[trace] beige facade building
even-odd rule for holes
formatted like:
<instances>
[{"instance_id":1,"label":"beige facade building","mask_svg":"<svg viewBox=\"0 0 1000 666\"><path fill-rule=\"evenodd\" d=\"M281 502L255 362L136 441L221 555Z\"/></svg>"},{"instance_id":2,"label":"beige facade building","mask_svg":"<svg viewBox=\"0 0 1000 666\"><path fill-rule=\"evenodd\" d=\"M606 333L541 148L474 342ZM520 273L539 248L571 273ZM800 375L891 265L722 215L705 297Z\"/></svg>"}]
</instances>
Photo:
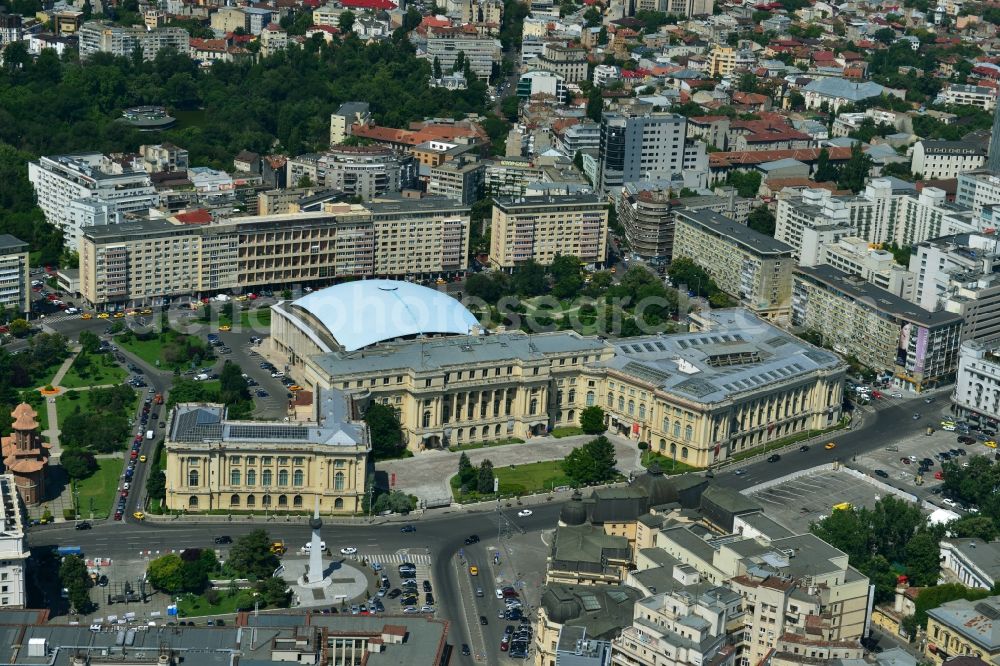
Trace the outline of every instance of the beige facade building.
<instances>
[{"instance_id":1,"label":"beige facade building","mask_svg":"<svg viewBox=\"0 0 1000 666\"><path fill-rule=\"evenodd\" d=\"M726 46L716 46L712 51L710 55L710 76L725 76L733 72L736 66L737 53L735 48Z\"/></svg>"},{"instance_id":2,"label":"beige facade building","mask_svg":"<svg viewBox=\"0 0 1000 666\"><path fill-rule=\"evenodd\" d=\"M829 266L822 265L814 267L799 267L795 270L792 324L820 334L824 344L845 355L853 355L862 364L892 379L894 385L905 390L920 391L953 380L957 370L963 321L961 316L945 311L931 312L877 287L858 276L848 274Z\"/></svg>"},{"instance_id":3,"label":"beige facade building","mask_svg":"<svg viewBox=\"0 0 1000 666\"><path fill-rule=\"evenodd\" d=\"M0 306L9 314L14 313L19 315L30 312L31 289L30 285L28 244L9 234L0 234Z\"/></svg>"},{"instance_id":4,"label":"beige facade building","mask_svg":"<svg viewBox=\"0 0 1000 666\"><path fill-rule=\"evenodd\" d=\"M589 195L531 196L496 199L493 209L490 261L493 266L507 271L531 259L542 265L549 265L559 254L577 256L584 265L602 266L606 258L608 217L607 204L596 196Z\"/></svg>"},{"instance_id":5,"label":"beige facade building","mask_svg":"<svg viewBox=\"0 0 1000 666\"><path fill-rule=\"evenodd\" d=\"M438 275L465 270L467 261L470 208L444 197L359 204L326 204L321 211L238 217L203 225L183 224L174 219L159 219L88 228L80 243L81 294L92 305L159 302L165 297L202 294L241 288L272 286L280 288L296 283L328 283L342 277L369 277L382 272L388 275Z\"/></svg>"},{"instance_id":6,"label":"beige facade building","mask_svg":"<svg viewBox=\"0 0 1000 666\"><path fill-rule=\"evenodd\" d=\"M990 596L978 601L972 601L961 599L947 602L936 608L927 611L928 618L924 657L935 666L939 666L954 657L965 656L977 657L987 663L995 663L1000 656L1000 641L995 624L1000 612L1000 596Z\"/></svg>"},{"instance_id":7,"label":"beige facade building","mask_svg":"<svg viewBox=\"0 0 1000 666\"><path fill-rule=\"evenodd\" d=\"M377 329L375 313L392 324L375 333L357 332L353 319L333 314L343 300L333 288L330 298L321 293L273 307L271 344L275 360L290 365L290 373L303 387L333 387L393 406L398 411L408 447L414 451L470 442L539 435L556 426L578 424L580 411L591 404L604 407L609 428L639 441L649 442L652 449L696 467L705 467L741 452L802 431L831 427L840 419L845 364L833 353L820 350L764 322L745 310L716 310L704 315L706 330L676 335L655 335L611 341L564 332L529 335L521 333L476 334L477 321L469 314L460 327L447 328L437 319L410 323L387 303L365 319ZM409 310L439 309L447 322L463 320L460 311L447 312L444 303L420 305L415 301ZM446 337L426 338L432 333L449 333Z\"/></svg>"},{"instance_id":8,"label":"beige facade building","mask_svg":"<svg viewBox=\"0 0 1000 666\"><path fill-rule=\"evenodd\" d=\"M681 210L676 215L673 254L675 258L688 258L703 268L721 290L736 298L757 314L771 320L788 318L791 305L791 275L795 264L790 246L758 232L714 212Z\"/></svg>"},{"instance_id":9,"label":"beige facade building","mask_svg":"<svg viewBox=\"0 0 1000 666\"><path fill-rule=\"evenodd\" d=\"M188 403L175 406L170 414L165 445L167 457L166 482L166 504L169 509L193 512L219 509L254 512L307 512L312 510L318 497L322 513L359 513L364 495L368 454L371 448L366 427L353 412L352 402L345 393L329 389L318 396L312 418L302 422L229 421L224 406Z\"/></svg>"}]
</instances>

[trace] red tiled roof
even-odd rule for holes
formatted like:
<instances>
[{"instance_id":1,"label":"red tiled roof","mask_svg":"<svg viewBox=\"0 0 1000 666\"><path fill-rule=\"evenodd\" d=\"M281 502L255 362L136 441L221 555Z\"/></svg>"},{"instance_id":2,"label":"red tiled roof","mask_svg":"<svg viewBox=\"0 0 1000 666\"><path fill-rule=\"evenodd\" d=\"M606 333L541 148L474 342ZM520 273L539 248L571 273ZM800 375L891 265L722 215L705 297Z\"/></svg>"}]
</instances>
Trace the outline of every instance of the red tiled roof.
<instances>
[{"instance_id":1,"label":"red tiled roof","mask_svg":"<svg viewBox=\"0 0 1000 666\"><path fill-rule=\"evenodd\" d=\"M709 166L715 168L721 168L733 166L749 166L782 159L789 158L805 162L815 161L819 156L820 148L808 148L804 149L789 149L758 151L726 152L709 153ZM836 161L850 159L851 147L829 147L828 151L830 159Z\"/></svg>"},{"instance_id":2,"label":"red tiled roof","mask_svg":"<svg viewBox=\"0 0 1000 666\"><path fill-rule=\"evenodd\" d=\"M208 224L212 222L212 217L207 209L197 209L195 210L176 214L174 219L183 224Z\"/></svg>"},{"instance_id":3,"label":"red tiled roof","mask_svg":"<svg viewBox=\"0 0 1000 666\"><path fill-rule=\"evenodd\" d=\"M346 8L352 8L376 10L384 10L386 11L396 9L397 5L389 0L341 0L341 4Z\"/></svg>"}]
</instances>

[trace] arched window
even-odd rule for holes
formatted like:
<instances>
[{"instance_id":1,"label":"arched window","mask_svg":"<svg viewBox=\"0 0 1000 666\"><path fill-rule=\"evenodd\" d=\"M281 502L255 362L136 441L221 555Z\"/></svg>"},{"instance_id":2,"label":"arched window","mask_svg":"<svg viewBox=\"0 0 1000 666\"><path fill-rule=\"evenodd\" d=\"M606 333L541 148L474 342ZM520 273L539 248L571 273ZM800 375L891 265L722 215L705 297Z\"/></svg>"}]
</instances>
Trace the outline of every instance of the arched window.
<instances>
[{"instance_id":1,"label":"arched window","mask_svg":"<svg viewBox=\"0 0 1000 666\"><path fill-rule=\"evenodd\" d=\"M240 485L241 481L241 471L238 469L232 469L230 473L230 485L236 486Z\"/></svg>"},{"instance_id":2,"label":"arched window","mask_svg":"<svg viewBox=\"0 0 1000 666\"><path fill-rule=\"evenodd\" d=\"M288 502L287 501L287 496L285 495L280 495L278 498L278 506L281 507L287 507Z\"/></svg>"},{"instance_id":3,"label":"arched window","mask_svg":"<svg viewBox=\"0 0 1000 666\"><path fill-rule=\"evenodd\" d=\"M344 490L345 475L341 472L336 472L334 478L334 489L340 491Z\"/></svg>"},{"instance_id":4,"label":"arched window","mask_svg":"<svg viewBox=\"0 0 1000 666\"><path fill-rule=\"evenodd\" d=\"M239 508L241 503L240 500L240 496L237 494L232 494L230 500L230 506L233 508Z\"/></svg>"},{"instance_id":5,"label":"arched window","mask_svg":"<svg viewBox=\"0 0 1000 666\"><path fill-rule=\"evenodd\" d=\"M639 409L639 419L644 421L646 417L646 407L644 404L640 404Z\"/></svg>"},{"instance_id":6,"label":"arched window","mask_svg":"<svg viewBox=\"0 0 1000 666\"><path fill-rule=\"evenodd\" d=\"M670 446L670 455L672 458L676 458L677 450L677 446L675 443L671 443Z\"/></svg>"},{"instance_id":7,"label":"arched window","mask_svg":"<svg viewBox=\"0 0 1000 666\"><path fill-rule=\"evenodd\" d=\"M475 439L477 435L477 428L473 426L474 427L470 427L469 432L469 438L471 439Z\"/></svg>"},{"instance_id":8,"label":"arched window","mask_svg":"<svg viewBox=\"0 0 1000 666\"><path fill-rule=\"evenodd\" d=\"M190 470L188 477L188 485L191 487L197 487L199 484L199 474L198 470Z\"/></svg>"},{"instance_id":9,"label":"arched window","mask_svg":"<svg viewBox=\"0 0 1000 666\"><path fill-rule=\"evenodd\" d=\"M458 441L462 441L464 437L464 429L460 427L457 431L457 439Z\"/></svg>"},{"instance_id":10,"label":"arched window","mask_svg":"<svg viewBox=\"0 0 1000 666\"><path fill-rule=\"evenodd\" d=\"M608 393L607 400L607 406L611 409L614 405L614 397L613 393Z\"/></svg>"},{"instance_id":11,"label":"arched window","mask_svg":"<svg viewBox=\"0 0 1000 666\"><path fill-rule=\"evenodd\" d=\"M634 400L629 400L628 403L628 414L630 415L634 415L635 411L635 404Z\"/></svg>"},{"instance_id":12,"label":"arched window","mask_svg":"<svg viewBox=\"0 0 1000 666\"><path fill-rule=\"evenodd\" d=\"M618 398L618 411L620 412L624 412L625 408L625 402L624 397L620 396Z\"/></svg>"},{"instance_id":13,"label":"arched window","mask_svg":"<svg viewBox=\"0 0 1000 666\"><path fill-rule=\"evenodd\" d=\"M272 499L270 495L264 495L262 499L262 506L266 508L266 507L270 507L272 503Z\"/></svg>"},{"instance_id":14,"label":"arched window","mask_svg":"<svg viewBox=\"0 0 1000 666\"><path fill-rule=\"evenodd\" d=\"M575 389L570 389L568 393L568 402L571 404L575 403L576 396L576 392Z\"/></svg>"},{"instance_id":15,"label":"arched window","mask_svg":"<svg viewBox=\"0 0 1000 666\"><path fill-rule=\"evenodd\" d=\"M431 412L426 410L423 414L422 423L422 428L429 428L431 421Z\"/></svg>"},{"instance_id":16,"label":"arched window","mask_svg":"<svg viewBox=\"0 0 1000 666\"><path fill-rule=\"evenodd\" d=\"M681 452L681 458L683 459L687 459L688 457L688 448L686 447L682 447Z\"/></svg>"},{"instance_id":17,"label":"arched window","mask_svg":"<svg viewBox=\"0 0 1000 666\"><path fill-rule=\"evenodd\" d=\"M586 395L586 406L593 406L595 403L595 395L593 391L588 391Z\"/></svg>"},{"instance_id":18,"label":"arched window","mask_svg":"<svg viewBox=\"0 0 1000 666\"><path fill-rule=\"evenodd\" d=\"M297 495L293 497L293 507L296 508L301 508L303 505L303 499L301 495Z\"/></svg>"},{"instance_id":19,"label":"arched window","mask_svg":"<svg viewBox=\"0 0 1000 666\"><path fill-rule=\"evenodd\" d=\"M247 470L246 481L246 486L255 486L256 482L256 470Z\"/></svg>"},{"instance_id":20,"label":"arched window","mask_svg":"<svg viewBox=\"0 0 1000 666\"><path fill-rule=\"evenodd\" d=\"M293 486L299 487L303 485L304 481L304 474L302 469L296 469L293 473Z\"/></svg>"},{"instance_id":21,"label":"arched window","mask_svg":"<svg viewBox=\"0 0 1000 666\"><path fill-rule=\"evenodd\" d=\"M536 398L532 398L530 402L529 409L529 414L534 415L537 411L538 401Z\"/></svg>"},{"instance_id":22,"label":"arched window","mask_svg":"<svg viewBox=\"0 0 1000 666\"><path fill-rule=\"evenodd\" d=\"M670 424L669 419L670 418L664 417L662 427L662 429L664 433L668 433L670 428Z\"/></svg>"},{"instance_id":23,"label":"arched window","mask_svg":"<svg viewBox=\"0 0 1000 666\"><path fill-rule=\"evenodd\" d=\"M255 496L251 494L252 495L248 495L246 502L246 506L249 508L253 508L256 504L256 500Z\"/></svg>"},{"instance_id":24,"label":"arched window","mask_svg":"<svg viewBox=\"0 0 1000 666\"><path fill-rule=\"evenodd\" d=\"M500 424L496 424L494 429L494 433L495 435L499 435L501 431L501 426Z\"/></svg>"},{"instance_id":25,"label":"arched window","mask_svg":"<svg viewBox=\"0 0 1000 666\"><path fill-rule=\"evenodd\" d=\"M337 510L342 510L344 507L344 503L342 498L336 498L334 502L334 509Z\"/></svg>"},{"instance_id":26,"label":"arched window","mask_svg":"<svg viewBox=\"0 0 1000 666\"><path fill-rule=\"evenodd\" d=\"M660 437L659 444L659 451L663 452L664 451L666 447L666 443L665 439L661 438Z\"/></svg>"},{"instance_id":27,"label":"arched window","mask_svg":"<svg viewBox=\"0 0 1000 666\"><path fill-rule=\"evenodd\" d=\"M681 425L679 421L675 421L673 425L673 435L675 438L679 438L681 433Z\"/></svg>"},{"instance_id":28,"label":"arched window","mask_svg":"<svg viewBox=\"0 0 1000 666\"><path fill-rule=\"evenodd\" d=\"M278 486L287 486L289 479L289 474L287 470L282 469L278 473Z\"/></svg>"},{"instance_id":29,"label":"arched window","mask_svg":"<svg viewBox=\"0 0 1000 666\"><path fill-rule=\"evenodd\" d=\"M568 415L568 417L567 417L570 422L574 422L576 419L575 414L575 410L569 410Z\"/></svg>"},{"instance_id":30,"label":"arched window","mask_svg":"<svg viewBox=\"0 0 1000 666\"><path fill-rule=\"evenodd\" d=\"M193 509L197 509L199 505L199 501L197 496L190 496L189 501L189 508Z\"/></svg>"},{"instance_id":31,"label":"arched window","mask_svg":"<svg viewBox=\"0 0 1000 666\"><path fill-rule=\"evenodd\" d=\"M270 486L272 483L272 470L263 470L262 475L262 485L266 487Z\"/></svg>"},{"instance_id":32,"label":"arched window","mask_svg":"<svg viewBox=\"0 0 1000 666\"><path fill-rule=\"evenodd\" d=\"M685 441L690 441L692 437L693 430L691 426L687 425L684 430L684 437Z\"/></svg>"}]
</instances>

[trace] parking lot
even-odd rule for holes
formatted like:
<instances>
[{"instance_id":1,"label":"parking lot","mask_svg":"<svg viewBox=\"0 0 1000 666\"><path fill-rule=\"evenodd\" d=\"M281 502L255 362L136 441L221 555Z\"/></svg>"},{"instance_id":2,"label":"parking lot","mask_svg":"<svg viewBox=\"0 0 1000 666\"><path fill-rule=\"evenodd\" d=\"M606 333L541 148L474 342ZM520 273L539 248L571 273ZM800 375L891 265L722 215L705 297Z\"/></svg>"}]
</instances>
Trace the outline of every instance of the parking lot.
<instances>
[{"instance_id":1,"label":"parking lot","mask_svg":"<svg viewBox=\"0 0 1000 666\"><path fill-rule=\"evenodd\" d=\"M842 470L821 469L809 474L749 495L762 504L768 516L797 533L807 533L811 523L821 520L830 514L834 505L846 502L856 507L871 507L886 493L874 485L859 482L857 477Z\"/></svg>"}]
</instances>

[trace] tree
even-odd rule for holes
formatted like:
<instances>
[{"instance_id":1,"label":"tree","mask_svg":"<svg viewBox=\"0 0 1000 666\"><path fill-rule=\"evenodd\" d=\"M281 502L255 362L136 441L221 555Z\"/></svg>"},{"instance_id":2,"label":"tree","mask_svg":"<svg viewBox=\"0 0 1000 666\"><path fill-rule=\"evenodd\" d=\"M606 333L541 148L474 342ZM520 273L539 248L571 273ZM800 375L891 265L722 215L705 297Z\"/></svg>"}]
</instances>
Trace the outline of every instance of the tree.
<instances>
[{"instance_id":1,"label":"tree","mask_svg":"<svg viewBox=\"0 0 1000 666\"><path fill-rule=\"evenodd\" d=\"M224 365L220 374L220 392L219 396L222 402L229 406L233 406L242 401L247 401L251 399L248 386L247 380L243 378L240 366L227 360Z\"/></svg>"},{"instance_id":2,"label":"tree","mask_svg":"<svg viewBox=\"0 0 1000 666\"><path fill-rule=\"evenodd\" d=\"M30 326L26 320L22 318L18 318L11 321L9 325L9 333L15 337L20 338L24 337L30 332Z\"/></svg>"},{"instance_id":3,"label":"tree","mask_svg":"<svg viewBox=\"0 0 1000 666\"><path fill-rule=\"evenodd\" d=\"M401 491L392 491L392 492L380 494L374 505L374 512L379 513L389 511L400 514L406 514L416 508L416 498Z\"/></svg>"},{"instance_id":4,"label":"tree","mask_svg":"<svg viewBox=\"0 0 1000 666\"><path fill-rule=\"evenodd\" d=\"M73 609L78 613L85 614L94 606L89 597L89 589L92 584L84 559L77 555L64 556L59 572L60 581L68 593L68 598Z\"/></svg>"},{"instance_id":5,"label":"tree","mask_svg":"<svg viewBox=\"0 0 1000 666\"><path fill-rule=\"evenodd\" d=\"M759 171L748 172L732 171L727 175L726 184L735 187L739 196L745 198L752 198L756 197L761 183L762 175Z\"/></svg>"},{"instance_id":6,"label":"tree","mask_svg":"<svg viewBox=\"0 0 1000 666\"><path fill-rule=\"evenodd\" d=\"M577 257L570 255L557 255L549 269L554 282L552 292L556 298L563 299L578 295L584 284L581 274L582 270L582 263Z\"/></svg>"},{"instance_id":7,"label":"tree","mask_svg":"<svg viewBox=\"0 0 1000 666\"><path fill-rule=\"evenodd\" d=\"M479 465L477 480L477 492L481 494L489 494L494 492L494 474L492 462L487 458Z\"/></svg>"},{"instance_id":8,"label":"tree","mask_svg":"<svg viewBox=\"0 0 1000 666\"><path fill-rule=\"evenodd\" d=\"M159 500L165 499L165 476L163 472L152 468L146 481L145 488L147 494L149 498Z\"/></svg>"},{"instance_id":9,"label":"tree","mask_svg":"<svg viewBox=\"0 0 1000 666\"><path fill-rule=\"evenodd\" d=\"M290 589L283 579L274 576L263 579L259 582L256 589L261 599L268 607L275 608L286 608L290 605L292 593Z\"/></svg>"},{"instance_id":10,"label":"tree","mask_svg":"<svg viewBox=\"0 0 1000 666\"><path fill-rule=\"evenodd\" d=\"M776 220L774 215L765 204L753 209L748 218L748 227L760 233L773 237L775 233L776 225Z\"/></svg>"},{"instance_id":11,"label":"tree","mask_svg":"<svg viewBox=\"0 0 1000 666\"><path fill-rule=\"evenodd\" d=\"M515 95L511 95L502 99L500 108L505 118L512 123L518 122L519 112L520 99Z\"/></svg>"},{"instance_id":12,"label":"tree","mask_svg":"<svg viewBox=\"0 0 1000 666\"><path fill-rule=\"evenodd\" d=\"M443 73L439 59L436 55L433 60L433 76L437 79L442 78Z\"/></svg>"},{"instance_id":13,"label":"tree","mask_svg":"<svg viewBox=\"0 0 1000 666\"><path fill-rule=\"evenodd\" d=\"M345 33L352 32L356 17L354 13L348 10L341 13L338 19L338 26L341 31Z\"/></svg>"},{"instance_id":14,"label":"tree","mask_svg":"<svg viewBox=\"0 0 1000 666\"><path fill-rule=\"evenodd\" d=\"M403 445L402 429L396 412L392 407L379 403L373 402L368 407L365 413L364 419L369 429L369 434L371 439L373 456L377 460L398 455Z\"/></svg>"},{"instance_id":15,"label":"tree","mask_svg":"<svg viewBox=\"0 0 1000 666\"><path fill-rule=\"evenodd\" d=\"M873 161L867 154L863 153L860 144L856 143L851 148L851 156L848 161L840 170L838 181L838 186L844 189L849 189L856 193L861 191L864 187L869 173L873 165Z\"/></svg>"},{"instance_id":16,"label":"tree","mask_svg":"<svg viewBox=\"0 0 1000 666\"><path fill-rule=\"evenodd\" d=\"M616 473L615 467L617 463L613 445L606 437L601 436L579 447L574 448L566 457L562 463L563 470L576 485L585 485L604 482L613 479Z\"/></svg>"},{"instance_id":17,"label":"tree","mask_svg":"<svg viewBox=\"0 0 1000 666\"><path fill-rule=\"evenodd\" d=\"M542 294L545 290L545 269L533 259L529 259L518 267L515 271L512 277L512 285L515 292L523 297L530 297Z\"/></svg>"},{"instance_id":18,"label":"tree","mask_svg":"<svg viewBox=\"0 0 1000 666\"><path fill-rule=\"evenodd\" d=\"M804 109L805 103L805 97L800 93L796 91L789 94L788 99L789 107L794 110Z\"/></svg>"},{"instance_id":19,"label":"tree","mask_svg":"<svg viewBox=\"0 0 1000 666\"><path fill-rule=\"evenodd\" d=\"M947 526L948 532L956 538L979 538L987 542L995 540L999 534L996 523L990 517L974 515L975 516L965 516L957 520L950 522Z\"/></svg>"},{"instance_id":20,"label":"tree","mask_svg":"<svg viewBox=\"0 0 1000 666\"><path fill-rule=\"evenodd\" d=\"M581 428L585 434L599 434L605 432L607 428L605 422L605 411L600 407L595 405L584 408L580 414L580 424Z\"/></svg>"},{"instance_id":21,"label":"tree","mask_svg":"<svg viewBox=\"0 0 1000 666\"><path fill-rule=\"evenodd\" d=\"M603 110L603 97L600 87L594 86L588 94L588 99L586 109L586 116L591 120L597 123L601 122Z\"/></svg>"},{"instance_id":22,"label":"tree","mask_svg":"<svg viewBox=\"0 0 1000 666\"><path fill-rule=\"evenodd\" d=\"M673 260L667 272L673 284L678 288L686 287L693 295L707 297L715 290L714 283L705 270L688 258L683 257Z\"/></svg>"},{"instance_id":23,"label":"tree","mask_svg":"<svg viewBox=\"0 0 1000 666\"><path fill-rule=\"evenodd\" d=\"M875 40L887 45L893 43L896 39L896 33L892 28L886 27L874 32L872 36Z\"/></svg>"},{"instance_id":24,"label":"tree","mask_svg":"<svg viewBox=\"0 0 1000 666\"><path fill-rule=\"evenodd\" d=\"M99 352L100 348L100 340L97 335L90 331L85 330L80 332L78 339L84 353L91 354L95 354Z\"/></svg>"},{"instance_id":25,"label":"tree","mask_svg":"<svg viewBox=\"0 0 1000 666\"><path fill-rule=\"evenodd\" d=\"M934 535L926 531L918 533L911 538L905 546L906 564L906 571L912 585L923 587L937 584L940 573L940 554L939 539Z\"/></svg>"},{"instance_id":26,"label":"tree","mask_svg":"<svg viewBox=\"0 0 1000 666\"><path fill-rule=\"evenodd\" d=\"M173 594L185 590L184 565L179 554L168 554L152 560L147 569L147 575L150 582L156 589Z\"/></svg>"},{"instance_id":27,"label":"tree","mask_svg":"<svg viewBox=\"0 0 1000 666\"><path fill-rule=\"evenodd\" d=\"M598 44L602 46L608 44L608 32L606 26L601 26L600 30L598 34Z\"/></svg>"},{"instance_id":28,"label":"tree","mask_svg":"<svg viewBox=\"0 0 1000 666\"><path fill-rule=\"evenodd\" d=\"M491 273L476 273L472 275L466 280L465 287L465 292L467 296L481 299L487 303L494 304L503 296L507 294L508 288L505 277L501 273L493 272Z\"/></svg>"},{"instance_id":29,"label":"tree","mask_svg":"<svg viewBox=\"0 0 1000 666\"><path fill-rule=\"evenodd\" d=\"M477 470L471 463L467 454L463 452L460 456L458 468L458 474L461 484L467 487L470 487L477 476Z\"/></svg>"},{"instance_id":30,"label":"tree","mask_svg":"<svg viewBox=\"0 0 1000 666\"><path fill-rule=\"evenodd\" d=\"M70 478L76 480L87 478L97 469L98 465L95 457L91 452L78 449L67 449L62 452L60 459L61 465Z\"/></svg>"},{"instance_id":31,"label":"tree","mask_svg":"<svg viewBox=\"0 0 1000 666\"><path fill-rule=\"evenodd\" d=\"M813 177L816 182L836 181L839 176L838 170L830 162L829 152L827 148L822 148L819 153L817 159L817 166Z\"/></svg>"},{"instance_id":32,"label":"tree","mask_svg":"<svg viewBox=\"0 0 1000 666\"><path fill-rule=\"evenodd\" d=\"M238 576L252 577L260 579L270 576L279 565L278 557L272 553L270 549L272 542L267 532L262 529L257 529L237 539L230 551L227 567Z\"/></svg>"},{"instance_id":33,"label":"tree","mask_svg":"<svg viewBox=\"0 0 1000 666\"><path fill-rule=\"evenodd\" d=\"M464 51L459 51L456 57L452 68L451 73L462 72L464 71L466 59Z\"/></svg>"}]
</instances>

